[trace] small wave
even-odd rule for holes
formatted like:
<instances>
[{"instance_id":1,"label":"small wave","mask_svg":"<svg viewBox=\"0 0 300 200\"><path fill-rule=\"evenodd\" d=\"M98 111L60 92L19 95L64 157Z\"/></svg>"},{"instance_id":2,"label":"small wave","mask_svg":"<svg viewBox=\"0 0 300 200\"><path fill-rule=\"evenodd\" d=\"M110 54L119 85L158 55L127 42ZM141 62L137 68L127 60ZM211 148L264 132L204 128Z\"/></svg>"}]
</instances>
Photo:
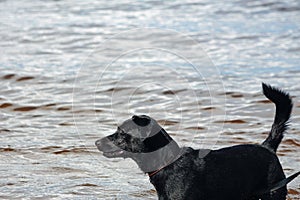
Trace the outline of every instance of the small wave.
<instances>
[{"instance_id":1,"label":"small wave","mask_svg":"<svg viewBox=\"0 0 300 200\"><path fill-rule=\"evenodd\" d=\"M19 107L14 109L14 111L18 111L25 112L35 110L39 108L35 106L26 106L24 107Z\"/></svg>"},{"instance_id":2,"label":"small wave","mask_svg":"<svg viewBox=\"0 0 300 200\"><path fill-rule=\"evenodd\" d=\"M21 81L25 81L30 80L35 78L31 76L24 76L26 77L21 77L16 80L16 81L20 82Z\"/></svg>"},{"instance_id":3,"label":"small wave","mask_svg":"<svg viewBox=\"0 0 300 200\"><path fill-rule=\"evenodd\" d=\"M201 110L215 110L217 108L215 107L203 107L205 108L201 108Z\"/></svg>"},{"instance_id":4,"label":"small wave","mask_svg":"<svg viewBox=\"0 0 300 200\"><path fill-rule=\"evenodd\" d=\"M174 125L180 123L176 121L166 120L158 120L157 122L163 126L166 125L166 126L170 125Z\"/></svg>"},{"instance_id":5,"label":"small wave","mask_svg":"<svg viewBox=\"0 0 300 200\"><path fill-rule=\"evenodd\" d=\"M14 75L16 74L9 74L5 75L1 78L4 79L10 79L16 76Z\"/></svg>"},{"instance_id":6,"label":"small wave","mask_svg":"<svg viewBox=\"0 0 300 200\"><path fill-rule=\"evenodd\" d=\"M183 90L168 90L161 92L165 95L174 95L183 91L186 91L186 89L181 89Z\"/></svg>"},{"instance_id":7,"label":"small wave","mask_svg":"<svg viewBox=\"0 0 300 200\"><path fill-rule=\"evenodd\" d=\"M13 104L9 103L4 103L0 105L0 108L5 108L13 106Z\"/></svg>"},{"instance_id":8,"label":"small wave","mask_svg":"<svg viewBox=\"0 0 300 200\"><path fill-rule=\"evenodd\" d=\"M215 121L215 123L223 123L238 124L247 123L245 120L237 119L233 120L229 120L219 121Z\"/></svg>"}]
</instances>

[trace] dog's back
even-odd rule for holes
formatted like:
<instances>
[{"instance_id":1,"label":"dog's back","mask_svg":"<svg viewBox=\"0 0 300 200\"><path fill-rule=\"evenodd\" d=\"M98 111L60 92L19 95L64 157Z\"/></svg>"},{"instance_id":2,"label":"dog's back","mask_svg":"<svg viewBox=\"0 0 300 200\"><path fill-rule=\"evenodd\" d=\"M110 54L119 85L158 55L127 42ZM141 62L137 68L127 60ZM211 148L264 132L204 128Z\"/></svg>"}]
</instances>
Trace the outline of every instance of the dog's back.
<instances>
[{"instance_id":1,"label":"dog's back","mask_svg":"<svg viewBox=\"0 0 300 200\"><path fill-rule=\"evenodd\" d=\"M272 199L281 200L285 199L287 191L285 186L274 192L272 195L266 190L285 178L285 176L279 161L275 153L260 145L247 144L245 145L238 145L217 150L211 150L207 155L203 157L203 150L194 150L190 148L184 155L175 162L167 166L156 175L150 177L151 182L155 187L161 199L175 199L171 197L181 197L179 199L189 199L218 200L222 199L239 200L257 199L261 198Z\"/></svg>"},{"instance_id":2,"label":"dog's back","mask_svg":"<svg viewBox=\"0 0 300 200\"><path fill-rule=\"evenodd\" d=\"M256 199L266 196L271 197L267 190L265 194L259 194L259 191L264 191L271 187L281 180L285 179L284 173L276 154L265 148L260 145L247 144L243 145L239 145L211 151L203 160L205 163L205 168L203 172L206 188L205 193L209 195L204 199L223 199L224 195L228 199L247 199L250 197ZM276 191L278 199L285 199L287 192L285 185L280 190Z\"/></svg>"}]
</instances>

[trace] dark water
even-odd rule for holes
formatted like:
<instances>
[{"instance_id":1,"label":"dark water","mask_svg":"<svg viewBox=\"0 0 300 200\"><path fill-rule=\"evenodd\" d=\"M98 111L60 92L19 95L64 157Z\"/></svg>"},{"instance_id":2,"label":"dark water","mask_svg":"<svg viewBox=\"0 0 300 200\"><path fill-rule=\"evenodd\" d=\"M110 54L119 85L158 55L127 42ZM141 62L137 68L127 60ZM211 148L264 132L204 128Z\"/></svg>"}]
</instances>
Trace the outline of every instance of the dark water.
<instances>
[{"instance_id":1,"label":"dark water","mask_svg":"<svg viewBox=\"0 0 300 200\"><path fill-rule=\"evenodd\" d=\"M0 1L0 70L0 198L5 199L156 199L156 194L148 179L131 160L110 160L102 157L93 144L95 140L113 132L117 124L134 114L148 114L159 121L181 146L187 145L197 148L218 148L241 143L259 143L265 139L273 119L274 107L261 93L261 82L266 82L289 91L293 97L294 105L291 127L280 147L278 154L287 175L300 170L300 88L299 84L300 70L300 1L163 1L127 1L119 2L97 1ZM299 199L300 189L300 178L289 184L289 199Z\"/></svg>"}]
</instances>

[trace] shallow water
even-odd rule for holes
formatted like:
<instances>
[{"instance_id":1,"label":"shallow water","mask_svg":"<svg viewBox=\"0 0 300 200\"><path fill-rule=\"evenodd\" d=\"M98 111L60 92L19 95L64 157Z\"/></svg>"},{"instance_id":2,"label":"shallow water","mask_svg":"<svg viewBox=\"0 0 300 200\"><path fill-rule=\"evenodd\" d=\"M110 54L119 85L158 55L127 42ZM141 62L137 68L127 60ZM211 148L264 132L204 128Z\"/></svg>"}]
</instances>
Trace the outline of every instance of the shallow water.
<instances>
[{"instance_id":1,"label":"shallow water","mask_svg":"<svg viewBox=\"0 0 300 200\"><path fill-rule=\"evenodd\" d=\"M117 124L134 114L148 114L159 121L181 146L191 146L197 148L218 148L241 143L259 143L265 139L273 119L274 107L261 93L261 81L286 89L293 96L294 106L290 128L279 148L278 154L286 174L291 174L300 170L300 87L298 83L300 75L300 48L299 1L205 1L198 2L190 1L127 1L123 3L86 1L35 1L0 1L0 43L1 47L0 62L0 138L0 198L5 199L156 199L156 194L148 179L131 160L106 159L95 149L94 140L114 132ZM299 199L300 189L300 177L289 184L289 199Z\"/></svg>"}]
</instances>

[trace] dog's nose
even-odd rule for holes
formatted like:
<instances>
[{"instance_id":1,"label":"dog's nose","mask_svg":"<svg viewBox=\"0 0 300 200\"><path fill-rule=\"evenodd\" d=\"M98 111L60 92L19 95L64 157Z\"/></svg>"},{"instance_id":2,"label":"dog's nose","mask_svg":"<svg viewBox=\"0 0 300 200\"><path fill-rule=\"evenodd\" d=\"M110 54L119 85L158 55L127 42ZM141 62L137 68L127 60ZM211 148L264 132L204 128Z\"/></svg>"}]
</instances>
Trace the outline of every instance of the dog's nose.
<instances>
[{"instance_id":1,"label":"dog's nose","mask_svg":"<svg viewBox=\"0 0 300 200\"><path fill-rule=\"evenodd\" d=\"M133 121L137 119L139 117L137 115L133 115L132 118Z\"/></svg>"}]
</instances>

